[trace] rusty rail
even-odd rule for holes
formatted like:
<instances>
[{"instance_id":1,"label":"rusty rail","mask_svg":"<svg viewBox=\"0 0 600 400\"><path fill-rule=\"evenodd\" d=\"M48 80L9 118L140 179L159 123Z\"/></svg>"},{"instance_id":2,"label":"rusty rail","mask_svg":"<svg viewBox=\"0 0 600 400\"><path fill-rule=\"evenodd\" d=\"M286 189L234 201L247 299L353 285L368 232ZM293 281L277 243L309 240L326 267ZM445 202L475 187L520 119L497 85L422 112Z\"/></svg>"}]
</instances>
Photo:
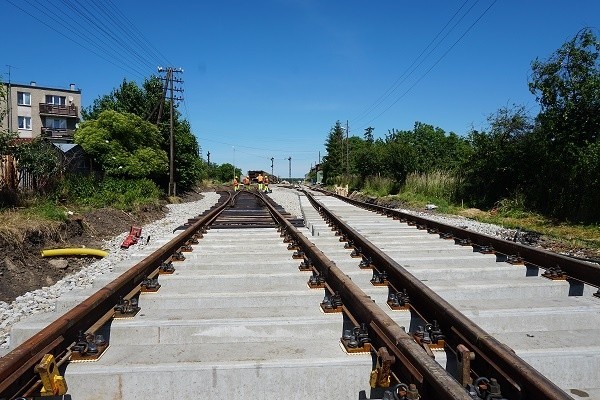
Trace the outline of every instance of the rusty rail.
<instances>
[{"instance_id":1,"label":"rusty rail","mask_svg":"<svg viewBox=\"0 0 600 400\"><path fill-rule=\"evenodd\" d=\"M325 194L333 196L350 204L418 225L424 229L434 230L440 233L450 234L454 238L458 238L470 241L473 246L491 248L494 252L509 256L517 256L526 263L545 269L557 267L572 279L600 288L600 265L566 256L503 239L471 231L410 214L397 210L352 199L329 192L321 190Z\"/></svg>"},{"instance_id":2,"label":"rusty rail","mask_svg":"<svg viewBox=\"0 0 600 400\"><path fill-rule=\"evenodd\" d=\"M371 336L375 345L387 347L388 351L399 360L397 371L405 377L409 383L413 383L417 385L422 398L439 399L471 399L463 387L442 367L433 359L396 323L344 273L288 221L279 214L272 205L266 202L267 206L282 228L294 237L298 245L311 260L319 271L326 279L328 285L341 296L345 308L357 321L367 324L370 328Z\"/></svg>"},{"instance_id":3,"label":"rusty rail","mask_svg":"<svg viewBox=\"0 0 600 400\"><path fill-rule=\"evenodd\" d=\"M34 371L34 367L46 353L52 353L56 356L64 355L69 347L76 339L80 331L85 332L100 319L111 312L118 301L136 289L146 277L156 274L157 270L162 263L186 243L192 235L203 227L211 223L222 210L227 207L232 194L229 194L229 198L197 220L181 233L166 244L132 267L120 276L79 304L35 335L0 359L0 398L12 398L30 394L38 379Z\"/></svg>"},{"instance_id":4,"label":"rusty rail","mask_svg":"<svg viewBox=\"0 0 600 400\"><path fill-rule=\"evenodd\" d=\"M348 239L353 241L355 247L360 248L362 253L370 257L374 265L386 271L390 283L397 288L406 289L411 299L411 305L429 320L437 320L448 336L451 332L454 337L455 346L462 344L470 348L477 355L471 363L473 368L482 371L488 376L497 375L498 380L502 383L502 390L511 394L517 398L532 400L566 400L572 398L519 357L507 346L492 337L485 331L471 321L391 258L328 210L309 193L305 192L310 202L336 226Z\"/></svg>"}]
</instances>

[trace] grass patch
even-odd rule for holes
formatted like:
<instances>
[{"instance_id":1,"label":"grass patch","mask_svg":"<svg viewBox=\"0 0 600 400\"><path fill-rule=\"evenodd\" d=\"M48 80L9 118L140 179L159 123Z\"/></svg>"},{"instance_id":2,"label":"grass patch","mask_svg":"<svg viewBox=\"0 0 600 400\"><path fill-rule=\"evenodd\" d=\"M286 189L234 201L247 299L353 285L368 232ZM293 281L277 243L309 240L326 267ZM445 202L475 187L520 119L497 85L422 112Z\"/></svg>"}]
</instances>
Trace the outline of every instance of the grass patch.
<instances>
[{"instance_id":1,"label":"grass patch","mask_svg":"<svg viewBox=\"0 0 600 400\"><path fill-rule=\"evenodd\" d=\"M367 195L401 202L409 208L422 209L428 204L434 204L440 213L460 215L477 221L499 225L503 227L537 232L549 238L560 241L574 247L583 247L600 251L600 225L596 224L584 225L560 221L529 211L525 204L524 196L518 193L509 198L499 201L492 210L487 211L470 208L465 208L463 204L457 204L454 197L458 183L451 174L442 172L435 172L427 175L419 174L410 174L407 178L406 182L398 194L389 197L391 184L390 179L380 178L367 181L363 192Z\"/></svg>"},{"instance_id":2,"label":"grass patch","mask_svg":"<svg viewBox=\"0 0 600 400\"><path fill-rule=\"evenodd\" d=\"M393 179L376 176L366 178L363 184L362 192L369 196L384 197L389 195L398 193L399 186L397 182Z\"/></svg>"},{"instance_id":3,"label":"grass patch","mask_svg":"<svg viewBox=\"0 0 600 400\"><path fill-rule=\"evenodd\" d=\"M600 249L600 226L594 225L571 224L567 222L557 221L532 212L522 211L517 214L510 212L509 213L493 210L489 212L483 212L473 217L474 220L500 225L509 228L517 229L520 228L525 230L538 232L548 237L562 241L572 246L579 247L586 247L596 249Z\"/></svg>"},{"instance_id":4,"label":"grass patch","mask_svg":"<svg viewBox=\"0 0 600 400\"><path fill-rule=\"evenodd\" d=\"M130 211L144 205L155 205L159 203L161 192L153 181L146 179L139 179L135 180L127 179L108 178L101 180L97 180L90 177L72 177L64 181L58 193L60 200L76 206L96 208L111 207L126 211Z\"/></svg>"},{"instance_id":5,"label":"grass patch","mask_svg":"<svg viewBox=\"0 0 600 400\"><path fill-rule=\"evenodd\" d=\"M65 208L57 205L53 199L46 198L42 198L34 202L31 206L24 210L26 215L31 215L43 220L58 221L63 221L67 220L67 213Z\"/></svg>"},{"instance_id":6,"label":"grass patch","mask_svg":"<svg viewBox=\"0 0 600 400\"><path fill-rule=\"evenodd\" d=\"M457 180L451 173L442 171L435 171L427 174L410 173L407 177L405 183L396 197L397 199L411 208L423 208L429 204L434 204L439 212L448 213L456 213L458 209L453 203L453 197L457 187Z\"/></svg>"}]
</instances>

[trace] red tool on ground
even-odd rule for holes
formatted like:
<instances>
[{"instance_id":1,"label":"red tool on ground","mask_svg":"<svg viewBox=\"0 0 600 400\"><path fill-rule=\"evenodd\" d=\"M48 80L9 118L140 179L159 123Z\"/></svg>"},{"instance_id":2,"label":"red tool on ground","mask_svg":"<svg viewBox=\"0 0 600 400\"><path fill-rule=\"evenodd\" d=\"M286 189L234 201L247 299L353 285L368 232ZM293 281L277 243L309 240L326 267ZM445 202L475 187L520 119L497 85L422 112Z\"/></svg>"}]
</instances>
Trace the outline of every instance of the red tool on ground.
<instances>
[{"instance_id":1,"label":"red tool on ground","mask_svg":"<svg viewBox=\"0 0 600 400\"><path fill-rule=\"evenodd\" d=\"M122 249L128 249L131 245L136 244L141 236L142 229L139 227L132 226L130 230L130 234L126 237L121 246Z\"/></svg>"}]
</instances>

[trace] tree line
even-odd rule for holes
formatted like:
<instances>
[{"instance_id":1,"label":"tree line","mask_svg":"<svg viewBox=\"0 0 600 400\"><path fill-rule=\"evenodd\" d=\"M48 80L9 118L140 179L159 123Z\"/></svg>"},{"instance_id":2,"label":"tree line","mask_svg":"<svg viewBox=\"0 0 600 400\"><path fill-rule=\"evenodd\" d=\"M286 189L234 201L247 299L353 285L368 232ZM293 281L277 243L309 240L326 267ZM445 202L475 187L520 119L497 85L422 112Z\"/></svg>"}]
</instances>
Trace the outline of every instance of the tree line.
<instances>
[{"instance_id":1,"label":"tree line","mask_svg":"<svg viewBox=\"0 0 600 400\"><path fill-rule=\"evenodd\" d=\"M401 191L409 174L430 174L436 171L443 171L452 175L454 184L451 193L451 200L482 208L489 208L506 199L517 201L530 210L564 220L598 223L600 219L600 68L599 60L600 43L591 29L583 29L570 40L565 43L546 60L535 59L531 65L532 71L528 86L539 105L539 113L533 117L521 106L504 107L489 115L487 129L480 131L473 129L463 136L417 121L412 130L390 130L382 138L374 139L373 128L367 128L362 137L345 138L345 132L339 121L330 129L325 144L327 155L323 158L322 167L325 182L329 184L349 184L356 189L364 187L373 177L383 177L393 181L392 192Z\"/></svg>"},{"instance_id":2,"label":"tree line","mask_svg":"<svg viewBox=\"0 0 600 400\"><path fill-rule=\"evenodd\" d=\"M169 170L170 107L167 99L162 113L159 106L164 96L162 81L153 75L140 85L132 81L125 80L108 94L97 97L91 106L82 109L82 122L74 135L74 142L80 145L94 165L93 175L95 179L149 180L163 193L168 186ZM35 180L34 191L40 193L50 193L64 189L64 179L69 179L65 166L59 162L57 151L51 144L42 138L20 143L17 134L0 127L0 156L10 155L15 161L16 167L21 176L26 172ZM175 180L178 192L185 192L201 181L207 179L219 182L229 182L233 176L233 166L229 164L206 163L200 156L201 148L189 124L174 104L173 111L175 152L174 157ZM19 193L19 182L15 179L10 186L4 179L0 183L0 206L16 205L24 193ZM5 104L7 100L4 85L0 85L0 122L7 112Z\"/></svg>"}]
</instances>

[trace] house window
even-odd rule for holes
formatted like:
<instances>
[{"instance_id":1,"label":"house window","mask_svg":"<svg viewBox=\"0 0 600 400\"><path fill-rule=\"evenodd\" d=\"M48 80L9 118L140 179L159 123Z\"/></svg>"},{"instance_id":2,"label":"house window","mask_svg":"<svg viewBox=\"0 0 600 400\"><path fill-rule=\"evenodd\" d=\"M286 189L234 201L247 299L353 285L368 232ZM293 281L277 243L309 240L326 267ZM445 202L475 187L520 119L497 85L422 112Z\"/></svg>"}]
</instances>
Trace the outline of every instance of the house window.
<instances>
[{"instance_id":1,"label":"house window","mask_svg":"<svg viewBox=\"0 0 600 400\"><path fill-rule=\"evenodd\" d=\"M66 119L52 118L46 118L46 122L45 126L46 128L57 129L66 129L67 125L67 123Z\"/></svg>"},{"instance_id":2,"label":"house window","mask_svg":"<svg viewBox=\"0 0 600 400\"><path fill-rule=\"evenodd\" d=\"M28 92L17 92L18 101L18 105L23 105L30 106L31 104L31 94Z\"/></svg>"},{"instance_id":3,"label":"house window","mask_svg":"<svg viewBox=\"0 0 600 400\"><path fill-rule=\"evenodd\" d=\"M31 117L19 116L18 119L18 125L19 129L30 130L31 130Z\"/></svg>"},{"instance_id":4,"label":"house window","mask_svg":"<svg viewBox=\"0 0 600 400\"><path fill-rule=\"evenodd\" d=\"M59 105L65 105L66 103L66 98L65 96L47 95L46 96L46 104Z\"/></svg>"}]
</instances>

